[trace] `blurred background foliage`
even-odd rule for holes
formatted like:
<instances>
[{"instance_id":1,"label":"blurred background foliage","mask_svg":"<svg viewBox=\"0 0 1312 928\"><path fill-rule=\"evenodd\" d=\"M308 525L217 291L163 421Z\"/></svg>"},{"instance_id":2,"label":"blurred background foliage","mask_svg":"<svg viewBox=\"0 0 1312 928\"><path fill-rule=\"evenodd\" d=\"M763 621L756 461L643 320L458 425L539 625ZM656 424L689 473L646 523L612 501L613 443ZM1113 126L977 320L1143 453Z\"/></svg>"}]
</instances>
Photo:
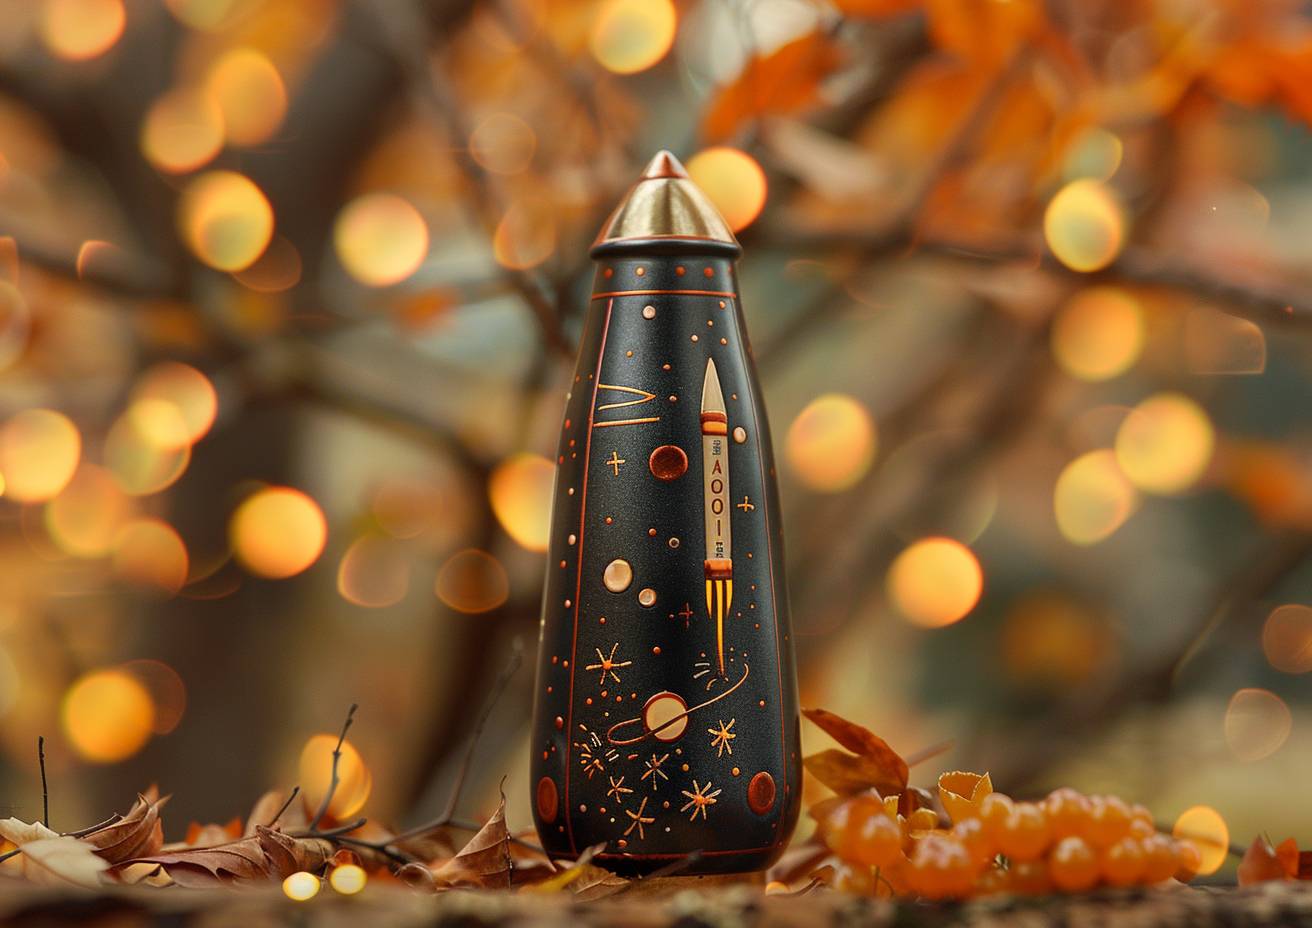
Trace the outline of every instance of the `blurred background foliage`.
<instances>
[{"instance_id":1,"label":"blurred background foliage","mask_svg":"<svg viewBox=\"0 0 1312 928\"><path fill-rule=\"evenodd\" d=\"M803 699L869 724L907 754L947 740L951 751L926 767L991 769L997 786L1019 796L1061 783L1149 802L1167 822L1191 804L1215 807L1237 838L1312 831L1312 804L1289 792L1312 748L1312 561L1312 243L1312 21L1304 4L1272 0L426 0L4 0L0 5L0 770L4 813L36 818L35 738L46 734L56 826L85 826L154 781L173 794L172 822L228 820L270 786L319 783L346 704L362 702L335 811L401 822L439 806L475 712L517 638L535 641L556 430L591 278L587 248L601 221L654 150L673 148L741 234L743 299L777 435ZM477 756L471 805L488 801L505 771L513 824L526 824L530 671L520 670Z\"/></svg>"}]
</instances>

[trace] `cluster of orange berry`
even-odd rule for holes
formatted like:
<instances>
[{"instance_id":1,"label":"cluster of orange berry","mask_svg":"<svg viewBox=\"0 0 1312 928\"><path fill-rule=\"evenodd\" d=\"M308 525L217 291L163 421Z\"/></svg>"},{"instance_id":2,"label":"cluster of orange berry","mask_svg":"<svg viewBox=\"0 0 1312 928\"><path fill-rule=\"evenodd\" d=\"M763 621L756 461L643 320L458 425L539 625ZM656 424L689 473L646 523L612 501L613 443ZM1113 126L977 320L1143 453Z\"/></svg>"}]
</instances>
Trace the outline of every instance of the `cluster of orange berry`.
<instances>
[{"instance_id":1,"label":"cluster of orange berry","mask_svg":"<svg viewBox=\"0 0 1312 928\"><path fill-rule=\"evenodd\" d=\"M1083 892L1099 885L1122 886L1156 884L1172 878L1192 879L1201 864L1195 845L1157 832L1149 810L1112 796L1086 796L1070 788L1059 788L1039 802L1019 802L991 790L971 798L939 790L952 825L946 829L935 810L921 807L907 815L898 814L896 796L885 800L872 791L835 800L820 814L820 834L841 863L834 881L839 889L868 894L916 895L932 899L957 898L1001 892L1040 894L1056 891Z\"/></svg>"}]
</instances>

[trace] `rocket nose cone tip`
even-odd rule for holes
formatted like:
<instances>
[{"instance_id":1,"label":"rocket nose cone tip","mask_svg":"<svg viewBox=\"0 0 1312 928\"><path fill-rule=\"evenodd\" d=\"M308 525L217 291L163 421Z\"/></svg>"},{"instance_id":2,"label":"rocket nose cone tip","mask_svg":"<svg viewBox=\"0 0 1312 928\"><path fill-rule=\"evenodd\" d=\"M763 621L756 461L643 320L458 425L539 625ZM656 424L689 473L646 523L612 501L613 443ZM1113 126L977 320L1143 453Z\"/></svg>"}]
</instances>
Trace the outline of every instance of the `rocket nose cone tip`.
<instances>
[{"instance_id":1,"label":"rocket nose cone tip","mask_svg":"<svg viewBox=\"0 0 1312 928\"><path fill-rule=\"evenodd\" d=\"M664 178L676 178L687 179L688 175L685 169L678 159L669 150L660 150L648 164L641 176L641 180Z\"/></svg>"}]
</instances>

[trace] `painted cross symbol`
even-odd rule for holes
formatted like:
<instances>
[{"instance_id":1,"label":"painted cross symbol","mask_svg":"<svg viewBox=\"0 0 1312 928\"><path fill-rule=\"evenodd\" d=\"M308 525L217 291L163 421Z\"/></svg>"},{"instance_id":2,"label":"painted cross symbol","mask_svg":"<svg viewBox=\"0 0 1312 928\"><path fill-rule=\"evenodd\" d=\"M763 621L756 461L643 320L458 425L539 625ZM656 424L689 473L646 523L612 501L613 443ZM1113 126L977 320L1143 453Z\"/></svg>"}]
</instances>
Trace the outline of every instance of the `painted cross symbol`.
<instances>
[{"instance_id":1,"label":"painted cross symbol","mask_svg":"<svg viewBox=\"0 0 1312 928\"><path fill-rule=\"evenodd\" d=\"M736 507L741 509L745 512L751 511L756 508L750 501L750 497L745 495L743 501L737 504Z\"/></svg>"},{"instance_id":2,"label":"painted cross symbol","mask_svg":"<svg viewBox=\"0 0 1312 928\"><path fill-rule=\"evenodd\" d=\"M694 613L691 609L689 604L685 602L683 609L677 614L685 620L685 628L689 628L689 622Z\"/></svg>"},{"instance_id":3,"label":"painted cross symbol","mask_svg":"<svg viewBox=\"0 0 1312 928\"><path fill-rule=\"evenodd\" d=\"M614 475L618 477L618 472L620 465L625 464L627 460L618 458L617 452L613 450L611 458L603 463L609 466L612 466Z\"/></svg>"}]
</instances>

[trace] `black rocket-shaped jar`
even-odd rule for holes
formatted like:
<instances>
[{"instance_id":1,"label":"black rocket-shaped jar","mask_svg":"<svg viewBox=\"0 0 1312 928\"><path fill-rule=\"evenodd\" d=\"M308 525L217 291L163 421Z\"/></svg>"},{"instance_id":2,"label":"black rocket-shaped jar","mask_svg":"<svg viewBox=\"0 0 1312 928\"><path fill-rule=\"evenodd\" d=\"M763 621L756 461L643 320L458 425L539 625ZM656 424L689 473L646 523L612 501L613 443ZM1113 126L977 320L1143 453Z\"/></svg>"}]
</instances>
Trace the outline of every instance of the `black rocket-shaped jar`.
<instances>
[{"instance_id":1,"label":"black rocket-shaped jar","mask_svg":"<svg viewBox=\"0 0 1312 928\"><path fill-rule=\"evenodd\" d=\"M671 154L657 155L606 224L591 252L598 267L560 438L536 685L532 748L533 808L543 846L552 855L571 856L602 843L596 862L622 873L645 873L674 865L684 875L764 869L781 851L797 819L801 785L798 708L775 471L767 422L740 307L734 266L741 249L724 220Z\"/></svg>"}]
</instances>

